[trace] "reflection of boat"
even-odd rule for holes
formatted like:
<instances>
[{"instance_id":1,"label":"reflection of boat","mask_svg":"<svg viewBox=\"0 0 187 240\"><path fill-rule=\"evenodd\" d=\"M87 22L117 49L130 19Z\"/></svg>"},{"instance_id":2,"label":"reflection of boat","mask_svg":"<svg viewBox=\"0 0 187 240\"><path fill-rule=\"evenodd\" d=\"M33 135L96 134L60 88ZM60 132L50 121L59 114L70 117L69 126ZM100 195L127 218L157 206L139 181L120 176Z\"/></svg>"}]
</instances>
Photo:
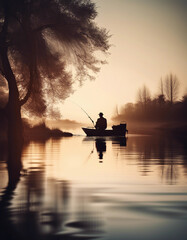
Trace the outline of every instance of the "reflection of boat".
<instances>
[{"instance_id":1,"label":"reflection of boat","mask_svg":"<svg viewBox=\"0 0 187 240\"><path fill-rule=\"evenodd\" d=\"M124 148L127 144L127 138L125 137L120 137L122 136L118 137L113 137L112 142L112 144L116 145L115 144L122 146L124 146Z\"/></svg>"},{"instance_id":2,"label":"reflection of boat","mask_svg":"<svg viewBox=\"0 0 187 240\"><path fill-rule=\"evenodd\" d=\"M82 128L84 132L85 132L87 136L125 136L128 131L126 128L126 124L118 124L120 125L116 125L112 126L112 129L100 130L92 128Z\"/></svg>"}]
</instances>

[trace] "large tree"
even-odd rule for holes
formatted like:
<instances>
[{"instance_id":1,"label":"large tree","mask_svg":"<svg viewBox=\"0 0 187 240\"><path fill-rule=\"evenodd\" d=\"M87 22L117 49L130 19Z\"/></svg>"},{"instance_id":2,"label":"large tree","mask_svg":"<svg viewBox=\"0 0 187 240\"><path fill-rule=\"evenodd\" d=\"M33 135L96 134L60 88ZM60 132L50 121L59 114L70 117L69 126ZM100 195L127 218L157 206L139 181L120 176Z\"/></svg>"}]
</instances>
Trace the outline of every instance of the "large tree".
<instances>
[{"instance_id":1,"label":"large tree","mask_svg":"<svg viewBox=\"0 0 187 240\"><path fill-rule=\"evenodd\" d=\"M143 107L143 110L146 110L147 106L148 102L149 103L151 99L151 95L149 89L144 85L143 87L138 90L137 99L138 103Z\"/></svg>"},{"instance_id":2,"label":"large tree","mask_svg":"<svg viewBox=\"0 0 187 240\"><path fill-rule=\"evenodd\" d=\"M177 77L175 76L177 75L169 74L171 75L167 75L165 79L165 92L167 100L168 100L172 105L177 98L178 96L179 85L179 81Z\"/></svg>"},{"instance_id":3,"label":"large tree","mask_svg":"<svg viewBox=\"0 0 187 240\"><path fill-rule=\"evenodd\" d=\"M12 146L16 143L22 145L22 133L21 110L22 106L33 114L42 115L59 99L64 99L71 93L73 81L83 81L88 78L92 78L92 73L98 71L101 60L97 58L97 52L107 52L109 46L107 29L99 28L94 21L97 14L95 4L89 0L0 0L0 89L1 94L6 100L1 101L5 106L6 113L8 120L8 137Z\"/></svg>"}]
</instances>

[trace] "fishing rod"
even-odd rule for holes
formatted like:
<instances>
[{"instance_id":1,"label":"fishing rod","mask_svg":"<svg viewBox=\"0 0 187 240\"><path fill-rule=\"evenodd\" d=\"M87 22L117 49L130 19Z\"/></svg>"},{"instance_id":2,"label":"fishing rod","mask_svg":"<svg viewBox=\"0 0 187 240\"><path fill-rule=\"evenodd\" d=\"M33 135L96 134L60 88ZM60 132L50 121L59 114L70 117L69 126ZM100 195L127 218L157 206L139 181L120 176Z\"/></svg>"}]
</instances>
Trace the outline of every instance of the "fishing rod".
<instances>
[{"instance_id":1,"label":"fishing rod","mask_svg":"<svg viewBox=\"0 0 187 240\"><path fill-rule=\"evenodd\" d=\"M82 107L80 107L88 117L92 122L94 127L95 127L94 121L93 120L88 114Z\"/></svg>"},{"instance_id":2,"label":"fishing rod","mask_svg":"<svg viewBox=\"0 0 187 240\"><path fill-rule=\"evenodd\" d=\"M75 104L81 108L81 109L87 116L91 121L92 122L94 127L95 127L94 121L93 120L85 110L78 104L74 102L74 104Z\"/></svg>"}]
</instances>

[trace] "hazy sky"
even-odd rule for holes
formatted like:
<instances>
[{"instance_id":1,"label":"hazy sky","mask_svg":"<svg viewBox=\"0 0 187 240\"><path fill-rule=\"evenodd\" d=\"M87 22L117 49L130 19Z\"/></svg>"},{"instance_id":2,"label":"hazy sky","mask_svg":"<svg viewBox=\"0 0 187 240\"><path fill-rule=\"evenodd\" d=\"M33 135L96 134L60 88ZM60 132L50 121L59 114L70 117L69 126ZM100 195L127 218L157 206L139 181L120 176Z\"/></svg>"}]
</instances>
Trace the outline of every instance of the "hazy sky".
<instances>
[{"instance_id":1,"label":"hazy sky","mask_svg":"<svg viewBox=\"0 0 187 240\"><path fill-rule=\"evenodd\" d=\"M170 73L176 74L180 82L180 96L187 92L187 0L95 0L98 13L97 21L98 25L107 29L111 35L110 41L111 45L110 54L107 58L108 64L102 66L100 71L97 75L96 80L91 82L87 81L82 87L77 89L75 93L69 98L65 102L61 107L63 118L67 118L83 122L90 124L89 119L75 103L79 104L81 107L85 109L94 120L98 118L98 114L101 110L109 121L117 106L119 110L122 105L128 102L136 102L137 90L145 84L150 90L153 96L159 92L159 79Z\"/></svg>"}]
</instances>

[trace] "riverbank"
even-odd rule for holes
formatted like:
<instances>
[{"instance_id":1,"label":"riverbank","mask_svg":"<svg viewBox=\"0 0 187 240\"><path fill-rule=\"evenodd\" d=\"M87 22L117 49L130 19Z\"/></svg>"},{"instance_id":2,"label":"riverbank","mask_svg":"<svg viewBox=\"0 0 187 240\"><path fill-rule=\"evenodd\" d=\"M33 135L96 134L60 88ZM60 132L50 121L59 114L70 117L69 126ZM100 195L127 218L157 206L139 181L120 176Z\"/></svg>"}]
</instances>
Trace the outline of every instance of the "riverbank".
<instances>
[{"instance_id":1,"label":"riverbank","mask_svg":"<svg viewBox=\"0 0 187 240\"><path fill-rule=\"evenodd\" d=\"M127 128L130 134L161 134L178 137L185 138L187 139L187 123L181 122L131 122L127 123Z\"/></svg>"},{"instance_id":2,"label":"riverbank","mask_svg":"<svg viewBox=\"0 0 187 240\"><path fill-rule=\"evenodd\" d=\"M45 123L41 123L33 126L29 125L27 122L24 122L23 126L24 132L24 139L25 141L38 140L46 140L52 137L53 138L70 137L74 136L73 135L72 133L61 131L61 130L56 128L52 129L48 128Z\"/></svg>"},{"instance_id":3,"label":"riverbank","mask_svg":"<svg viewBox=\"0 0 187 240\"><path fill-rule=\"evenodd\" d=\"M63 131L57 128L49 128L44 122L42 123L34 124L28 123L28 121L23 120L23 131L24 141L26 142L34 140L38 140L45 141L50 138L73 137L72 136L74 135L72 133ZM3 122L1 122L0 129L0 143L7 142L7 125L5 121Z\"/></svg>"}]
</instances>

